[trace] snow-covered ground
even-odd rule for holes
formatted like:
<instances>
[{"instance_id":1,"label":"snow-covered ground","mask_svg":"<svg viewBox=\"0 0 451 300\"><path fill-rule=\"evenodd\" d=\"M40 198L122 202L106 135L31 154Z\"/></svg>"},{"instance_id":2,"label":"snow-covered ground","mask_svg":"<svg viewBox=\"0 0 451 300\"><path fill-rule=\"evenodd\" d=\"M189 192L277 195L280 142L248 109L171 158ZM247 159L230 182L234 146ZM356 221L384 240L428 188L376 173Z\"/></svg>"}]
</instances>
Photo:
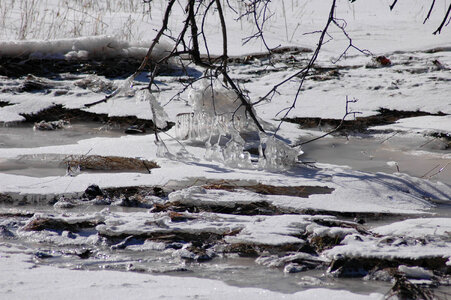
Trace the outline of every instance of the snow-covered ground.
<instances>
[{"instance_id":1,"label":"snow-covered ground","mask_svg":"<svg viewBox=\"0 0 451 300\"><path fill-rule=\"evenodd\" d=\"M199 140L173 139L195 127L182 117L197 111L203 82L184 92L180 84L204 71L191 65L186 75L173 64L173 69L157 76L158 99L170 121L178 124L157 139L152 135L124 135L99 122L98 126L114 133L91 137L94 131L74 136L75 126L43 133L19 122L57 106L60 112L72 110L110 117L136 117L142 121L154 119L147 96L139 90L147 85L148 78L142 73L130 87L127 70L115 78L81 72L43 76L11 74L11 70L26 70L26 65L39 65L40 60L79 64L119 59L140 61L161 23L166 1L152 1L149 5L138 1L77 2L63 5L59 1L7 1L0 3L0 72L0 120L4 125L0 132L0 298L134 298L150 298L251 299L380 299L389 290L384 286L362 288L363 295L340 289L320 288L326 280L320 275L298 277L291 273L315 269L339 278L355 271L347 263L362 263L357 273L370 277L402 263L397 272L407 277L414 273L430 274L429 283L445 285L451 266L450 238L451 170L449 143L451 128L451 30L446 26L440 35L433 35L447 9L449 0L438 1L430 19L423 25L429 6L421 1L402 1L390 12L391 1L338 1L336 14L357 48L371 50L372 57L351 49L342 60L335 62L350 42L338 27L332 26L329 40L324 46L289 118L306 120L316 118L341 120L345 113L346 99L359 99L349 107L359 117L377 117L385 111L398 113L399 119L368 124L368 131L352 135L344 142L330 136L321 141L332 148L328 155L340 155L342 144L355 145L349 160L332 164L322 155L314 165L255 154L260 144L255 132L246 136L245 147L254 154L243 155L240 138L227 128L235 144L207 143L198 137L221 134L222 129L205 126L196 133ZM243 38L256 33L249 16L236 21L236 15L229 9L226 13L229 35L229 54L244 63L229 63L230 74L255 103L275 85L303 67L312 52L276 54L268 61L262 41L251 41L243 45ZM314 49L329 12L330 1L283 1L270 4L271 19L264 26L265 39L271 47L286 46ZM257 256L252 264L272 268L271 279L299 281L284 293L275 291L277 284L265 282L263 289L242 274L242 288L204 277L222 279L208 267L203 267L201 260L234 259L239 255ZM132 158L158 163L159 168L143 171L71 170L65 175L65 162L94 156ZM281 87L276 96L253 107L269 133L280 123L280 112L291 105L300 82L294 78ZM277 133L281 139L292 145L324 133L285 121ZM346 163L366 153L367 164L372 164L374 144L394 152L380 159L393 170L385 173ZM221 33L214 14L207 16L205 30L211 55L222 55ZM166 258L177 268L192 271L193 277L155 275L150 262L161 265ZM270 146L289 158L301 153L260 135L268 151ZM168 27L174 32L181 29L185 9L177 3ZM93 183L105 193L89 201L83 193ZM118 88L119 95L95 106L84 107ZM170 38L159 45L152 59L160 57L171 44ZM254 270L248 266L230 262L225 271ZM373 59L381 54L391 59L391 66L382 66ZM224 101L220 111L235 110L233 102ZM243 3L230 1L239 13L247 9ZM87 260L70 258L76 253L87 253ZM359 149L367 138L373 143L365 149ZM415 172L404 164L420 165ZM164 191L142 194L155 187ZM135 188L135 195L119 195Z\"/></svg>"}]
</instances>

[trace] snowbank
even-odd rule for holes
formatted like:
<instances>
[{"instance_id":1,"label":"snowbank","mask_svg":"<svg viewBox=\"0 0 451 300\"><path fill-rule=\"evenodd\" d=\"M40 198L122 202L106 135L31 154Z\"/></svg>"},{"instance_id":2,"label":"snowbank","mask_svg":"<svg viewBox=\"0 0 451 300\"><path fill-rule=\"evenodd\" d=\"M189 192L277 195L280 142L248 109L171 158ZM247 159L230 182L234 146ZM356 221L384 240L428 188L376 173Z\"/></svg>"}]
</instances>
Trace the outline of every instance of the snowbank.
<instances>
[{"instance_id":1,"label":"snowbank","mask_svg":"<svg viewBox=\"0 0 451 300\"><path fill-rule=\"evenodd\" d=\"M0 57L20 57L34 59L65 59L69 60L73 59L78 60L100 58L104 59L109 58L119 57L141 59L146 55L150 43L140 42L142 43L131 43L124 41L112 36L92 36L88 37L68 38L63 39L49 40L0 41ZM160 44L160 46L155 48L152 54L152 58L157 59L162 57L169 47L167 44Z\"/></svg>"}]
</instances>

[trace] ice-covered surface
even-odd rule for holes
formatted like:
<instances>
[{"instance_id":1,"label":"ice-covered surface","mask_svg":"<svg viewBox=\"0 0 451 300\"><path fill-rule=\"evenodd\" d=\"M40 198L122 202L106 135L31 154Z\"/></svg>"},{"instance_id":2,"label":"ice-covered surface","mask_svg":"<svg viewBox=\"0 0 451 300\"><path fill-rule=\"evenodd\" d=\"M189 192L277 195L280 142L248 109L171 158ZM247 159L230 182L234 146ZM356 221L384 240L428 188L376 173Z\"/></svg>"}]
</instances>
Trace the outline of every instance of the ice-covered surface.
<instances>
[{"instance_id":1,"label":"ice-covered surface","mask_svg":"<svg viewBox=\"0 0 451 300\"><path fill-rule=\"evenodd\" d=\"M341 238L349 234L356 233L354 228L326 227L314 222L337 222L337 218L330 216L287 215L281 216L261 216L257 218L250 216L234 216L222 214L213 214L207 213L193 214L185 213L180 216L188 220L184 222L171 221L170 214L164 213L149 214L145 213L139 214L135 213L131 219L127 214L117 214L107 214L105 218L105 224L98 225L96 229L100 235L111 237L137 236L142 237L154 237L160 234L186 234L199 235L207 233L225 236L225 242L232 245L239 244L265 246L304 245L304 240L295 236L303 234L312 234L316 236L328 236L332 238Z\"/></svg>"},{"instance_id":2,"label":"ice-covered surface","mask_svg":"<svg viewBox=\"0 0 451 300\"><path fill-rule=\"evenodd\" d=\"M445 259L449 258L451 254L449 250L451 246L450 241L438 239L434 241L428 241L424 243L420 240L405 238L391 238L385 236L381 238L367 236L365 237L353 235L347 235L341 243L342 244L322 253L329 259L354 258L364 258L390 260L399 259L405 259L416 260L434 258L441 258Z\"/></svg>"},{"instance_id":3,"label":"ice-covered surface","mask_svg":"<svg viewBox=\"0 0 451 300\"><path fill-rule=\"evenodd\" d=\"M30 260L30 253L14 246L8 245L3 243L0 247L1 251L0 264L3 274L10 274L6 276L2 276L0 280L0 293L9 299L23 299L32 298L36 299L47 298L55 299L59 298L70 299L120 298L135 299L151 298L180 299L208 299L212 297L216 299L297 299L305 297L319 299L351 299L381 299L382 294L361 295L342 290L312 289L292 294L284 294L263 289L234 287L219 281L205 279L143 274L127 272L100 270L96 271L81 271L65 269L48 266L38 266ZM20 278L20 282L16 279Z\"/></svg>"},{"instance_id":4,"label":"ice-covered surface","mask_svg":"<svg viewBox=\"0 0 451 300\"><path fill-rule=\"evenodd\" d=\"M371 229L372 232L382 236L376 237L369 236L357 238L351 235L347 236L342 242L343 245L334 248L325 252L326 257L333 259L341 256L353 258L360 258L358 257L383 259L390 258L405 258L412 259L431 258L435 257L448 259L451 255L449 250L451 246L449 218L420 218L418 219L410 219Z\"/></svg>"},{"instance_id":5,"label":"ice-covered surface","mask_svg":"<svg viewBox=\"0 0 451 300\"><path fill-rule=\"evenodd\" d=\"M307 198L301 197L274 195L265 195L242 191L235 191L235 192L215 190L207 190L197 187L190 188L174 192L169 195L169 200L186 204L205 206L214 205L228 207L232 207L236 204L250 204L254 203L265 202L275 206L285 211L300 212L308 210L342 212L369 213L385 213L389 214L406 213L417 213L432 207L431 204L418 197L411 195L417 192L408 188L403 191L406 193L397 193L390 196L395 190L399 190L399 187L394 187L390 181L384 181L384 176L371 179L355 181L339 181L335 179L325 182L324 187L335 189L331 192L313 191ZM309 184L304 187L308 192ZM407 181L401 184L407 186ZM345 184L346 189L342 189Z\"/></svg>"},{"instance_id":6,"label":"ice-covered surface","mask_svg":"<svg viewBox=\"0 0 451 300\"><path fill-rule=\"evenodd\" d=\"M95 183L103 188L125 186L165 186L171 181L180 181L195 178L202 178L206 180L255 180L260 183L278 186L293 186L298 185L327 187L333 189L332 195L326 194L313 195L306 199L299 199L290 197L254 195L254 197L283 206L298 209L310 209L361 212L412 212L429 208L433 206L427 199L438 202L449 202L451 193L449 186L439 182L435 183L403 174L392 175L381 173L374 174L358 172L345 168L329 165L319 165L320 169L312 169L304 167L297 167L286 173L279 173L247 169L237 170L200 159L196 160L171 160L163 158L156 158L157 147L150 136L128 136L119 138L96 138L80 141L79 144L33 148L0 149L0 158L13 158L23 155L41 160L56 154L63 156L74 155L93 155L135 157L156 161L161 168L153 169L151 174L135 173L112 173L97 174L82 173L75 177L47 177L41 178L2 174L2 182L0 192L17 194L20 199L30 194L29 201L39 195L52 194L81 193L91 184ZM199 157L206 150L188 145L185 149ZM178 144L166 138L166 143L170 150L177 149ZM235 194L223 192L224 197L232 202Z\"/></svg>"},{"instance_id":7,"label":"ice-covered surface","mask_svg":"<svg viewBox=\"0 0 451 300\"><path fill-rule=\"evenodd\" d=\"M451 223L449 218L420 218L418 219L409 219L404 221L398 222L392 224L374 228L371 231L378 234L385 235L399 236L403 237L420 238L441 238L446 240L451 238Z\"/></svg>"}]
</instances>

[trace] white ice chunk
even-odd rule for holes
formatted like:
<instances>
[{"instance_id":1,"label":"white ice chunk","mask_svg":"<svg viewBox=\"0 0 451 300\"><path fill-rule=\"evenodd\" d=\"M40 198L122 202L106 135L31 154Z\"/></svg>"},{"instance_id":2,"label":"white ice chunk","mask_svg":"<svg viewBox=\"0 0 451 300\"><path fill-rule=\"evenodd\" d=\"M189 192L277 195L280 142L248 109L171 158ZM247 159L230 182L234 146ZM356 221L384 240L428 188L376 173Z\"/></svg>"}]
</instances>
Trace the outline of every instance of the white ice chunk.
<instances>
[{"instance_id":1,"label":"white ice chunk","mask_svg":"<svg viewBox=\"0 0 451 300\"><path fill-rule=\"evenodd\" d=\"M263 155L262 151L260 150L259 166L264 169L272 170L277 171L281 171L286 170L294 166L298 160L298 156L304 153L297 147L292 148L287 144L273 136L268 136L264 134L260 134L261 142L266 144L266 148Z\"/></svg>"},{"instance_id":2,"label":"white ice chunk","mask_svg":"<svg viewBox=\"0 0 451 300\"><path fill-rule=\"evenodd\" d=\"M141 91L140 90L138 98L142 101L148 101L151 107L152 113L154 118L154 122L158 128L162 129L167 127L167 121L169 118L167 114L164 109L156 98L152 93L150 93L148 89L146 89Z\"/></svg>"},{"instance_id":3,"label":"white ice chunk","mask_svg":"<svg viewBox=\"0 0 451 300\"><path fill-rule=\"evenodd\" d=\"M431 279L433 275L433 271L427 270L421 267L415 266L417 267L409 267L404 265L400 265L397 270L405 274L408 278L423 279Z\"/></svg>"}]
</instances>

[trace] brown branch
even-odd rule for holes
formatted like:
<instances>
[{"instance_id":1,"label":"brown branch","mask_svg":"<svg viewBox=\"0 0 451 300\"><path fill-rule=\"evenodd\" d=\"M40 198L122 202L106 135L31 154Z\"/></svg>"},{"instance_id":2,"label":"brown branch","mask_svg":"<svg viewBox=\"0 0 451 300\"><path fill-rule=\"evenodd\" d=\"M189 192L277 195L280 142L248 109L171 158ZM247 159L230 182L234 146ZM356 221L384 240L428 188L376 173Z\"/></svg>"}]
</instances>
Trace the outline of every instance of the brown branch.
<instances>
[{"instance_id":1,"label":"brown branch","mask_svg":"<svg viewBox=\"0 0 451 300\"><path fill-rule=\"evenodd\" d=\"M195 0L190 0L188 6L188 11L191 30L192 46L190 53L193 61L196 65L203 67L207 69L214 70L223 75L224 79L231 87L237 94L242 104L260 131L265 132L252 109L252 105L246 100L242 92L236 85L227 72L226 67L223 62L223 64L219 66L217 65L207 63L202 60L200 55L198 37L198 30L197 23L195 19L195 13L194 8ZM220 12L220 20L222 18L221 24L223 33L223 40L225 37L225 41L224 47L225 55L223 55L223 60L227 60L227 44L226 25L224 19L222 14ZM216 5L220 6L219 0Z\"/></svg>"},{"instance_id":2,"label":"brown branch","mask_svg":"<svg viewBox=\"0 0 451 300\"><path fill-rule=\"evenodd\" d=\"M199 48L198 34L198 30L197 23L195 19L195 13L194 8L195 0L189 0L188 7L188 16L190 24L191 32L192 45L190 55L191 53L192 59L197 65L198 65L202 66L206 68L211 68L210 64L205 63L201 60Z\"/></svg>"},{"instance_id":3,"label":"brown branch","mask_svg":"<svg viewBox=\"0 0 451 300\"><path fill-rule=\"evenodd\" d=\"M212 64L211 56L210 53L206 36L204 31L205 23L208 11L209 11L212 6L216 1L217 0L212 0L207 6L205 10L204 15L202 19L201 28L201 34L204 41L204 45L207 53L207 57L209 64Z\"/></svg>"},{"instance_id":4,"label":"brown branch","mask_svg":"<svg viewBox=\"0 0 451 300\"><path fill-rule=\"evenodd\" d=\"M337 19L333 18L333 22L342 32L347 39L348 39L349 43L347 47L337 59L333 61L334 64L341 60L347 53L350 48L354 49L360 52L365 55L368 55L373 56L373 55L369 50L365 49L361 49L355 46L352 39L346 30L346 28L347 24L345 20ZM341 20L344 24L339 24L337 20ZM326 42L322 43L325 44L325 43Z\"/></svg>"},{"instance_id":5,"label":"brown branch","mask_svg":"<svg viewBox=\"0 0 451 300\"><path fill-rule=\"evenodd\" d=\"M225 20L222 9L221 5L220 0L216 0L216 4L218 11L219 16L221 25L223 42L223 49L222 62L222 66L223 68L227 68L227 64L228 56L227 51L228 51L227 47L228 43L227 36L227 30Z\"/></svg>"},{"instance_id":6,"label":"brown branch","mask_svg":"<svg viewBox=\"0 0 451 300\"><path fill-rule=\"evenodd\" d=\"M225 69L222 69L222 74L227 82L229 83L231 87L237 94L243 106L245 107L251 118L253 120L257 127L261 132L265 132L265 131L261 125L252 109L252 105L246 100L241 90L235 85L234 81L230 78Z\"/></svg>"},{"instance_id":7,"label":"brown branch","mask_svg":"<svg viewBox=\"0 0 451 300\"><path fill-rule=\"evenodd\" d=\"M148 50L146 55L138 68L132 76L132 80L137 77L147 65L154 47L158 44L160 39L167 27L171 10L172 10L172 7L176 0L170 0L166 9L164 17L162 26L157 34ZM114 92L104 97L104 99L83 105L86 107L90 107L100 103L106 102L117 94L120 90L118 87Z\"/></svg>"},{"instance_id":8,"label":"brown branch","mask_svg":"<svg viewBox=\"0 0 451 300\"><path fill-rule=\"evenodd\" d=\"M160 39L163 34L167 29L169 18L172 8L172 7L176 0L169 0L165 13L162 26L158 32L151 45L149 48L147 53L138 69L135 72L132 76L133 79L142 72L142 71L147 65L150 58L150 56L154 48L159 42Z\"/></svg>"}]
</instances>

